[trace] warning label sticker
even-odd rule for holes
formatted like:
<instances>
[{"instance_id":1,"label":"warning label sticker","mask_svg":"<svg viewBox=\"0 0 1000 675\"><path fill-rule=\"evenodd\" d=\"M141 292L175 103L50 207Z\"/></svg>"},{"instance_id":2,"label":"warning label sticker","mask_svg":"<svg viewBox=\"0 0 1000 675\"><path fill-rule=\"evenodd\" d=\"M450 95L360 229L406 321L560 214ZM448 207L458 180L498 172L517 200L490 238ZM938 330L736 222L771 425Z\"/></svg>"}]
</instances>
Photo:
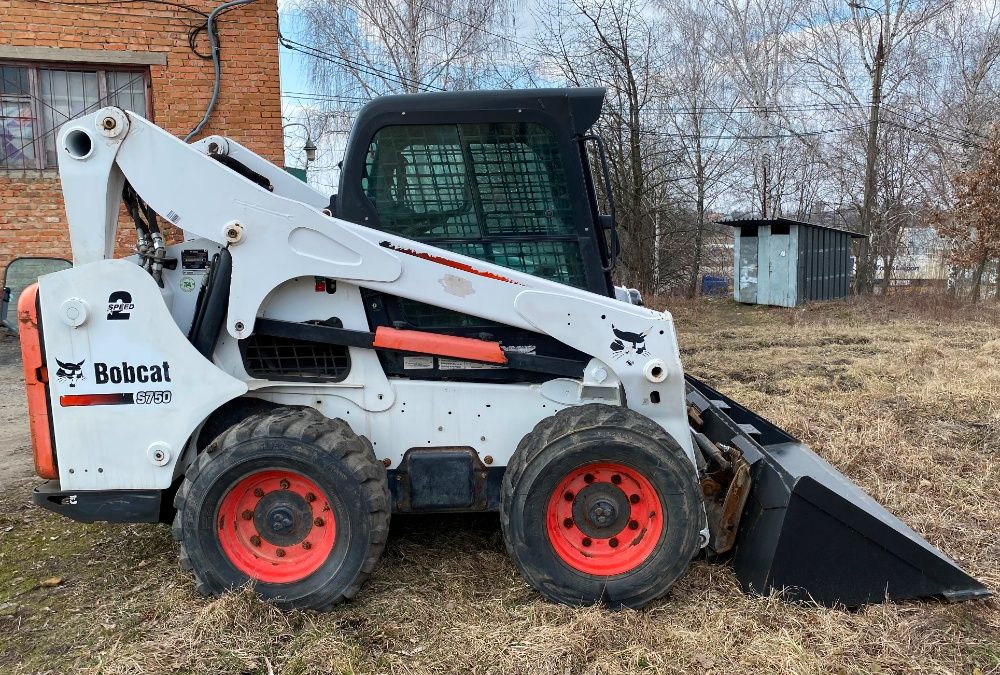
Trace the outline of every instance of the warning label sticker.
<instances>
[{"instance_id":1,"label":"warning label sticker","mask_svg":"<svg viewBox=\"0 0 1000 675\"><path fill-rule=\"evenodd\" d=\"M430 356L405 356L403 359L403 365L404 369L434 369L434 359Z\"/></svg>"},{"instance_id":2,"label":"warning label sticker","mask_svg":"<svg viewBox=\"0 0 1000 675\"><path fill-rule=\"evenodd\" d=\"M472 370L495 369L503 368L504 366L496 364L481 363L463 360L459 360L447 358L438 358L439 369L444 370Z\"/></svg>"}]
</instances>

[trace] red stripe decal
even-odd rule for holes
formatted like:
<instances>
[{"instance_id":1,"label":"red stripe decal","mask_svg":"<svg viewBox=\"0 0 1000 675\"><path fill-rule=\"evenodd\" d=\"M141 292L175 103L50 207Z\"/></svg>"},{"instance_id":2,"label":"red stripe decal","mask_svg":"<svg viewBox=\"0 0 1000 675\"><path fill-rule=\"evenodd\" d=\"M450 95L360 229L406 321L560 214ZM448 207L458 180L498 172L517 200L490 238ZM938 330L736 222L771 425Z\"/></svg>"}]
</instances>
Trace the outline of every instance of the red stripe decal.
<instances>
[{"instance_id":1,"label":"red stripe decal","mask_svg":"<svg viewBox=\"0 0 1000 675\"><path fill-rule=\"evenodd\" d=\"M479 270L467 264L428 253L416 251L411 249L398 247L387 241L381 241L380 246L415 257L480 276L516 285L525 285L521 283L501 275L483 270Z\"/></svg>"},{"instance_id":2,"label":"red stripe decal","mask_svg":"<svg viewBox=\"0 0 1000 675\"><path fill-rule=\"evenodd\" d=\"M91 406L96 405L111 405L132 404L134 399L132 393L113 393L109 394L92 394L66 395L60 396L59 402L62 407Z\"/></svg>"}]
</instances>

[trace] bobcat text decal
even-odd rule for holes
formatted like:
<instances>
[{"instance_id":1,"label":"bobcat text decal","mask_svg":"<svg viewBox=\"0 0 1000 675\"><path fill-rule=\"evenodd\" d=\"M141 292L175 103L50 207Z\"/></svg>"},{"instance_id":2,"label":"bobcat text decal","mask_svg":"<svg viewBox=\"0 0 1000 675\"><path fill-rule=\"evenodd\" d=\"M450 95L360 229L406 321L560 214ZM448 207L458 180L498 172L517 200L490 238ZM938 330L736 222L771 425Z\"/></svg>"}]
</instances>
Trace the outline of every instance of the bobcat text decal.
<instances>
[{"instance_id":1,"label":"bobcat text decal","mask_svg":"<svg viewBox=\"0 0 1000 675\"><path fill-rule=\"evenodd\" d=\"M93 362L94 385L168 383L172 382L169 362L165 360L159 363L134 365L122 360L120 364L110 364L103 362ZM168 389L105 393L64 394L59 397L60 405L64 407L119 405L148 405L169 404L172 400L172 392ZM75 387L74 380L85 379L82 372L83 361L76 364L66 363L57 360L61 369L56 373L60 380L70 380L70 387Z\"/></svg>"},{"instance_id":2,"label":"bobcat text decal","mask_svg":"<svg viewBox=\"0 0 1000 675\"><path fill-rule=\"evenodd\" d=\"M135 366L123 361L120 366L99 362L94 362L94 375L96 384L119 383L142 383L171 382L170 371L170 365L166 360L159 364L146 365L142 364Z\"/></svg>"}]
</instances>

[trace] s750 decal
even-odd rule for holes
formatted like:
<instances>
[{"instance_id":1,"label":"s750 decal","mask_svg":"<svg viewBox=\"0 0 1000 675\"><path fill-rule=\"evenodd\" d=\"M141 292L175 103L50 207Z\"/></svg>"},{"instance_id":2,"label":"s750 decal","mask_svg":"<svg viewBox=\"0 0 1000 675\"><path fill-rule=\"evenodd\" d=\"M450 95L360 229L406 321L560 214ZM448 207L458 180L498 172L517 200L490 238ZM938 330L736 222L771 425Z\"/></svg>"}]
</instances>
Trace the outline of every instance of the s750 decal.
<instances>
[{"instance_id":1,"label":"s750 decal","mask_svg":"<svg viewBox=\"0 0 1000 675\"><path fill-rule=\"evenodd\" d=\"M70 407L108 405L154 405L171 403L172 397L172 392L168 390L160 390L158 391L144 391L134 392L64 395L59 398L60 407Z\"/></svg>"}]
</instances>

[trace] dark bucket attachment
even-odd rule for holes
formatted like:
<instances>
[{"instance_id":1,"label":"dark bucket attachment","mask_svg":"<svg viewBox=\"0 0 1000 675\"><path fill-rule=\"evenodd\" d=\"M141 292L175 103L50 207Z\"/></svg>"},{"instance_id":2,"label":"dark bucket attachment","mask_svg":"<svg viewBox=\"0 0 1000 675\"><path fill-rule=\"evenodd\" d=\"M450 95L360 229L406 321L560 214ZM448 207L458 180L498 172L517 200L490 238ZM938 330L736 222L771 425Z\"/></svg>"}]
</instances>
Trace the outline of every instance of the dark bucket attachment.
<instances>
[{"instance_id":1,"label":"dark bucket attachment","mask_svg":"<svg viewBox=\"0 0 1000 675\"><path fill-rule=\"evenodd\" d=\"M695 427L715 444L744 459L750 466L751 486L731 551L726 553L745 591L763 594L778 591L786 598L853 607L867 603L936 596L955 601L988 596L988 590L812 451L780 429L689 376L688 398Z\"/></svg>"}]
</instances>

